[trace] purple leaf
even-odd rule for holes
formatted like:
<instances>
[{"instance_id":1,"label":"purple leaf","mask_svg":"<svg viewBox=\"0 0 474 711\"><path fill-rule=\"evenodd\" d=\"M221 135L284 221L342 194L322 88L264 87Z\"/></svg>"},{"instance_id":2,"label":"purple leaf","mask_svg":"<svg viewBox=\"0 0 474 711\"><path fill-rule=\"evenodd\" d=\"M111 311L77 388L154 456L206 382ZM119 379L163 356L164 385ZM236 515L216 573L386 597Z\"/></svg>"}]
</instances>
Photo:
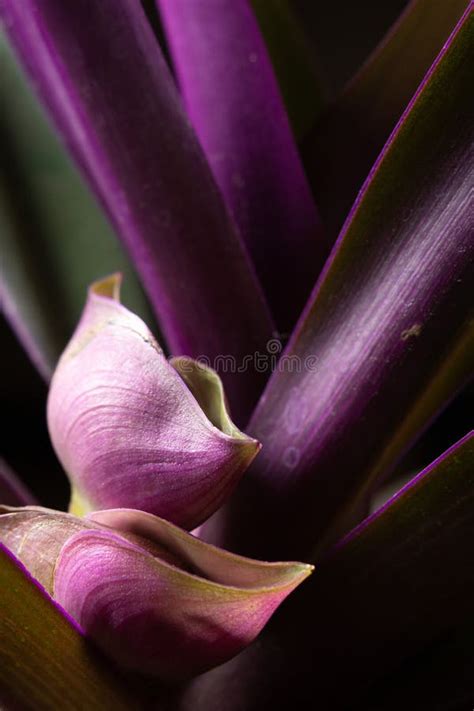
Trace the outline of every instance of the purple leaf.
<instances>
[{"instance_id":1,"label":"purple leaf","mask_svg":"<svg viewBox=\"0 0 474 711\"><path fill-rule=\"evenodd\" d=\"M72 492L71 511L79 515L94 509L128 507L150 512L190 529L205 521L226 499L260 448L259 443L240 432L231 421L226 410L222 384L216 373L189 359L176 359L170 364L153 336L142 320L121 305L119 299L120 278L116 275L92 285L81 320L54 373L48 399L48 426L55 450L71 480Z\"/></svg>"},{"instance_id":2,"label":"purple leaf","mask_svg":"<svg viewBox=\"0 0 474 711\"><path fill-rule=\"evenodd\" d=\"M236 492L226 513L220 515L206 535L224 546L264 558L279 555L308 557L326 534L332 540L341 528L347 530L354 513L380 477L386 475L413 440L470 376L473 367L472 346L473 212L469 197L472 184L473 161L470 152L473 131L470 66L473 56L472 15L466 13L414 97L375 165L354 206L328 264L250 423L249 432L263 444L262 452Z\"/></svg>"},{"instance_id":3,"label":"purple leaf","mask_svg":"<svg viewBox=\"0 0 474 711\"><path fill-rule=\"evenodd\" d=\"M240 362L244 356L262 349L274 330L258 284L195 137L191 131L159 47L139 3L134 0L82 0L67 6L60 0L0 0L0 11L11 39L69 145L107 211L133 259L156 312L168 344L174 353L213 358L224 353ZM245 373L227 372L225 376L229 397L241 421L250 413L265 376L248 367Z\"/></svg>"},{"instance_id":4,"label":"purple leaf","mask_svg":"<svg viewBox=\"0 0 474 711\"><path fill-rule=\"evenodd\" d=\"M224 707L229 711L255 711L263 709L303 708L309 697L321 708L354 708L359 695L369 685L430 642L463 622L472 611L474 588L473 546L474 534L474 439L472 432L435 461L381 509L356 528L319 563L313 576L285 607L285 614L276 615L258 642L232 662L196 680L176 705L182 711L217 711Z\"/></svg>"},{"instance_id":5,"label":"purple leaf","mask_svg":"<svg viewBox=\"0 0 474 711\"><path fill-rule=\"evenodd\" d=\"M118 664L128 670L168 679L185 678L202 672L231 658L254 639L278 606L312 572L312 566L296 563L263 563L236 556L208 545L166 521L140 511L123 509L97 512L84 519L38 507L18 509L3 507L0 511L0 537L83 629Z\"/></svg>"},{"instance_id":6,"label":"purple leaf","mask_svg":"<svg viewBox=\"0 0 474 711\"><path fill-rule=\"evenodd\" d=\"M470 0L412 0L379 46L339 96L317 121L301 147L310 180L325 223L332 234L337 234L346 215L373 163L413 94L468 5Z\"/></svg>"},{"instance_id":7,"label":"purple leaf","mask_svg":"<svg viewBox=\"0 0 474 711\"><path fill-rule=\"evenodd\" d=\"M87 285L106 272L121 271L125 276L125 300L147 323L152 320L151 311L139 281L133 269L102 210L88 190L48 121L17 62L4 34L0 30L1 100L0 141L2 156L2 175L0 179L0 249L2 264L0 275L0 290L6 292L0 298L7 318L18 339L44 378L49 382L56 363L77 322Z\"/></svg>"},{"instance_id":8,"label":"purple leaf","mask_svg":"<svg viewBox=\"0 0 474 711\"><path fill-rule=\"evenodd\" d=\"M42 709L65 708L101 709L112 708L122 711L136 708L136 703L119 677L84 639L71 619L30 576L17 559L0 542L0 704L3 709Z\"/></svg>"},{"instance_id":9,"label":"purple leaf","mask_svg":"<svg viewBox=\"0 0 474 711\"><path fill-rule=\"evenodd\" d=\"M327 251L322 240L319 220L302 167L267 51L256 20L246 0L219 1L157 0L187 111L207 156L210 166L244 238L280 329L286 330L292 327L316 279Z\"/></svg>"},{"instance_id":10,"label":"purple leaf","mask_svg":"<svg viewBox=\"0 0 474 711\"><path fill-rule=\"evenodd\" d=\"M14 506L28 505L37 503L36 498L16 475L4 459L0 457L0 504Z\"/></svg>"}]
</instances>

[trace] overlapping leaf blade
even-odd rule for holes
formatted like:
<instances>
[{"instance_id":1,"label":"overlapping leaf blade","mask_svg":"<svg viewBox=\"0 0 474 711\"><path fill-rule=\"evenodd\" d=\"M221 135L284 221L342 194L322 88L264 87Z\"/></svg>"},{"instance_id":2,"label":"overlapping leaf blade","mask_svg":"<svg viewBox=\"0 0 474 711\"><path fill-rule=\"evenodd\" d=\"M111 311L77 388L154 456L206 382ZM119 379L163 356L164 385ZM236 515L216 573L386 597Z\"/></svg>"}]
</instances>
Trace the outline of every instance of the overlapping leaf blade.
<instances>
[{"instance_id":1,"label":"overlapping leaf blade","mask_svg":"<svg viewBox=\"0 0 474 711\"><path fill-rule=\"evenodd\" d=\"M0 545L0 703L3 708L19 708L27 710L66 708L73 710L88 709L133 709L139 706L121 680L84 638L69 618L30 577L23 567L4 547Z\"/></svg>"},{"instance_id":2,"label":"overlapping leaf blade","mask_svg":"<svg viewBox=\"0 0 474 711\"><path fill-rule=\"evenodd\" d=\"M224 705L228 711L256 711L263 708L282 709L303 707L307 702L331 709L352 708L368 686L425 645L463 622L471 611L474 592L474 570L472 566L474 526L474 438L472 432L433 463L384 506L348 535L317 567L312 579L285 607L259 642L232 662L198 679L182 696L179 709L215 711Z\"/></svg>"},{"instance_id":3,"label":"overlapping leaf blade","mask_svg":"<svg viewBox=\"0 0 474 711\"><path fill-rule=\"evenodd\" d=\"M258 557L281 555L306 557L325 535L333 535L347 523L375 482L388 471L421 431L466 381L473 369L473 337L471 295L473 268L473 215L470 203L473 166L471 151L473 129L470 68L474 54L473 17L467 12L425 79L373 169L351 213L332 256L252 419L249 431L264 445L261 453L234 496L229 510L216 519L207 532L222 544Z\"/></svg>"},{"instance_id":4,"label":"overlapping leaf blade","mask_svg":"<svg viewBox=\"0 0 474 711\"><path fill-rule=\"evenodd\" d=\"M157 314L168 345L174 353L213 358L220 354L233 358L239 365L244 356L264 347L274 329L256 279L196 139L183 112L173 81L145 15L136 0L85 1L66 6L59 0L15 2L2 0L0 7L7 31L83 170L102 202L132 257ZM265 376L250 368L236 380L236 368L225 374L230 400L242 420L250 411Z\"/></svg>"},{"instance_id":5,"label":"overlapping leaf blade","mask_svg":"<svg viewBox=\"0 0 474 711\"><path fill-rule=\"evenodd\" d=\"M174 0L157 0L187 112L203 146L211 168L251 255L279 329L285 332L291 329L315 282L327 252L321 233L320 224L266 47L248 0L235 0L229 2Z\"/></svg>"},{"instance_id":6,"label":"overlapping leaf blade","mask_svg":"<svg viewBox=\"0 0 474 711\"><path fill-rule=\"evenodd\" d=\"M151 312L135 273L120 244L95 201L88 191L53 131L20 71L4 36L0 32L0 58L2 69L0 92L2 107L0 123L0 142L4 158L1 171L1 220L0 238L2 258L1 278L5 292L4 303L6 314L22 344L47 380L76 323L88 283L111 271L121 271L125 278L124 298L131 307L150 323Z\"/></svg>"},{"instance_id":7,"label":"overlapping leaf blade","mask_svg":"<svg viewBox=\"0 0 474 711\"><path fill-rule=\"evenodd\" d=\"M448 38L450 33L469 4L469 0L413 0L379 46L341 94L316 122L302 146L306 169L314 190L318 206L330 232L336 234L373 163L424 75Z\"/></svg>"}]
</instances>

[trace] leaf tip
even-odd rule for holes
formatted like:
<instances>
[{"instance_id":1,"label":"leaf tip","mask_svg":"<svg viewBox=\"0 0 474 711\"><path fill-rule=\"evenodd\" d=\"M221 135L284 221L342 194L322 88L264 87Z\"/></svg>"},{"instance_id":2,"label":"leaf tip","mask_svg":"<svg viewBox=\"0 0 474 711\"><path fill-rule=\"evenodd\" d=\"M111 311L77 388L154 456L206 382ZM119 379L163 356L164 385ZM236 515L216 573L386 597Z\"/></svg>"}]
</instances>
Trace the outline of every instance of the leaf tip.
<instances>
[{"instance_id":1,"label":"leaf tip","mask_svg":"<svg viewBox=\"0 0 474 711\"><path fill-rule=\"evenodd\" d=\"M91 295L100 296L111 299L116 302L120 302L120 293L122 282L122 272L116 272L104 278L102 278L92 283L89 288L89 294Z\"/></svg>"}]
</instances>

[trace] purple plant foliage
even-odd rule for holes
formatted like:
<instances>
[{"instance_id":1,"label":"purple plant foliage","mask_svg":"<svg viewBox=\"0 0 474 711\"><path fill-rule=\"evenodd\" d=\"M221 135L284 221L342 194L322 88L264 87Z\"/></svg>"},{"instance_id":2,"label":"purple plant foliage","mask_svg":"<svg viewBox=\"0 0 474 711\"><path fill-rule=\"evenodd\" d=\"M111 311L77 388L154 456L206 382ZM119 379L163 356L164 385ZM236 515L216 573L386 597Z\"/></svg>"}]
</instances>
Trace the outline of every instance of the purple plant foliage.
<instances>
[{"instance_id":1,"label":"purple plant foliage","mask_svg":"<svg viewBox=\"0 0 474 711\"><path fill-rule=\"evenodd\" d=\"M68 6L58 0L28 0L22 3L1 2L0 9L8 32L34 82L75 157L103 204L135 263L142 278L170 350L178 355L217 357L225 353L240 363L247 354L263 349L275 330L260 288L247 255L213 179L210 170L181 105L171 77L143 11L135 0L82 1ZM266 378L250 368L238 380L233 372L224 373L225 386L240 423L248 417Z\"/></svg>"},{"instance_id":2,"label":"purple plant foliage","mask_svg":"<svg viewBox=\"0 0 474 711\"><path fill-rule=\"evenodd\" d=\"M313 198L309 189L269 57L255 17L247 0L189 2L185 0L157 0L163 21L186 110L201 142L216 180L237 223L253 260L280 330L290 330L309 295L327 252Z\"/></svg>"},{"instance_id":3,"label":"purple plant foliage","mask_svg":"<svg viewBox=\"0 0 474 711\"><path fill-rule=\"evenodd\" d=\"M474 514L474 434L470 432L416 475L374 514L366 516L373 492L473 373L472 288L474 253L471 70L474 59L473 4L457 0L435 15L436 0L414 0L362 71L297 146L267 47L276 53L272 3L255 11L248 0L156 0L176 77L172 77L146 13L136 0L0 0L0 14L11 42L60 133L129 252L160 323L165 343L159 345L146 324L119 302L120 275L101 278L91 286L82 317L54 372L46 410L52 443L72 486L69 513L42 508L6 466L0 468L0 702L8 708L54 708L60 702L78 708L131 708L176 711L252 711L303 707L309 700L323 708L370 708L375 695L389 711L389 691L407 659L423 659L429 643L441 644L437 662L463 692L446 700L445 709L472 693L454 659L474 669L473 660L442 641L472 618ZM37 367L45 371L42 347L7 291L5 312ZM320 220L302 165L307 166L331 234L357 187L361 188L327 260ZM350 112L368 119L337 145L337 134ZM380 108L373 98L383 97L402 58L415 57ZM424 676L403 686L419 699ZM292 330L284 352L276 328ZM111 661L105 672L97 648Z\"/></svg>"}]
</instances>

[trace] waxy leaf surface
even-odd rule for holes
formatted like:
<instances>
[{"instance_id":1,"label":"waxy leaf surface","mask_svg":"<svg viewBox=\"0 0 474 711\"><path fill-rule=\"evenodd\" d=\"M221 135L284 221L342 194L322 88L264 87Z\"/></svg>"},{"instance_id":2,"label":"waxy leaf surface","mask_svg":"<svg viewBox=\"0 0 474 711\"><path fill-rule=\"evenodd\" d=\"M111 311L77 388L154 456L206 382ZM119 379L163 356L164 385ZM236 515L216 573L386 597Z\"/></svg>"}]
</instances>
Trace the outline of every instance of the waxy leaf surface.
<instances>
[{"instance_id":1,"label":"waxy leaf surface","mask_svg":"<svg viewBox=\"0 0 474 711\"><path fill-rule=\"evenodd\" d=\"M247 430L263 444L261 452L224 513L208 529L209 539L249 555L304 557L351 525L351 519L380 477L385 476L412 442L471 375L473 368L473 342L472 281L474 274L474 216L471 197L474 168L472 152L474 124L471 96L471 67L474 60L474 17L467 12L421 85L370 174L288 346L265 391Z\"/></svg>"},{"instance_id":2,"label":"waxy leaf surface","mask_svg":"<svg viewBox=\"0 0 474 711\"><path fill-rule=\"evenodd\" d=\"M327 252L322 240L319 220L301 163L266 47L255 17L247 0L218 1L158 0L170 49L187 112L204 149L211 168L251 255L279 329L285 331L291 329L313 286Z\"/></svg>"}]
</instances>

